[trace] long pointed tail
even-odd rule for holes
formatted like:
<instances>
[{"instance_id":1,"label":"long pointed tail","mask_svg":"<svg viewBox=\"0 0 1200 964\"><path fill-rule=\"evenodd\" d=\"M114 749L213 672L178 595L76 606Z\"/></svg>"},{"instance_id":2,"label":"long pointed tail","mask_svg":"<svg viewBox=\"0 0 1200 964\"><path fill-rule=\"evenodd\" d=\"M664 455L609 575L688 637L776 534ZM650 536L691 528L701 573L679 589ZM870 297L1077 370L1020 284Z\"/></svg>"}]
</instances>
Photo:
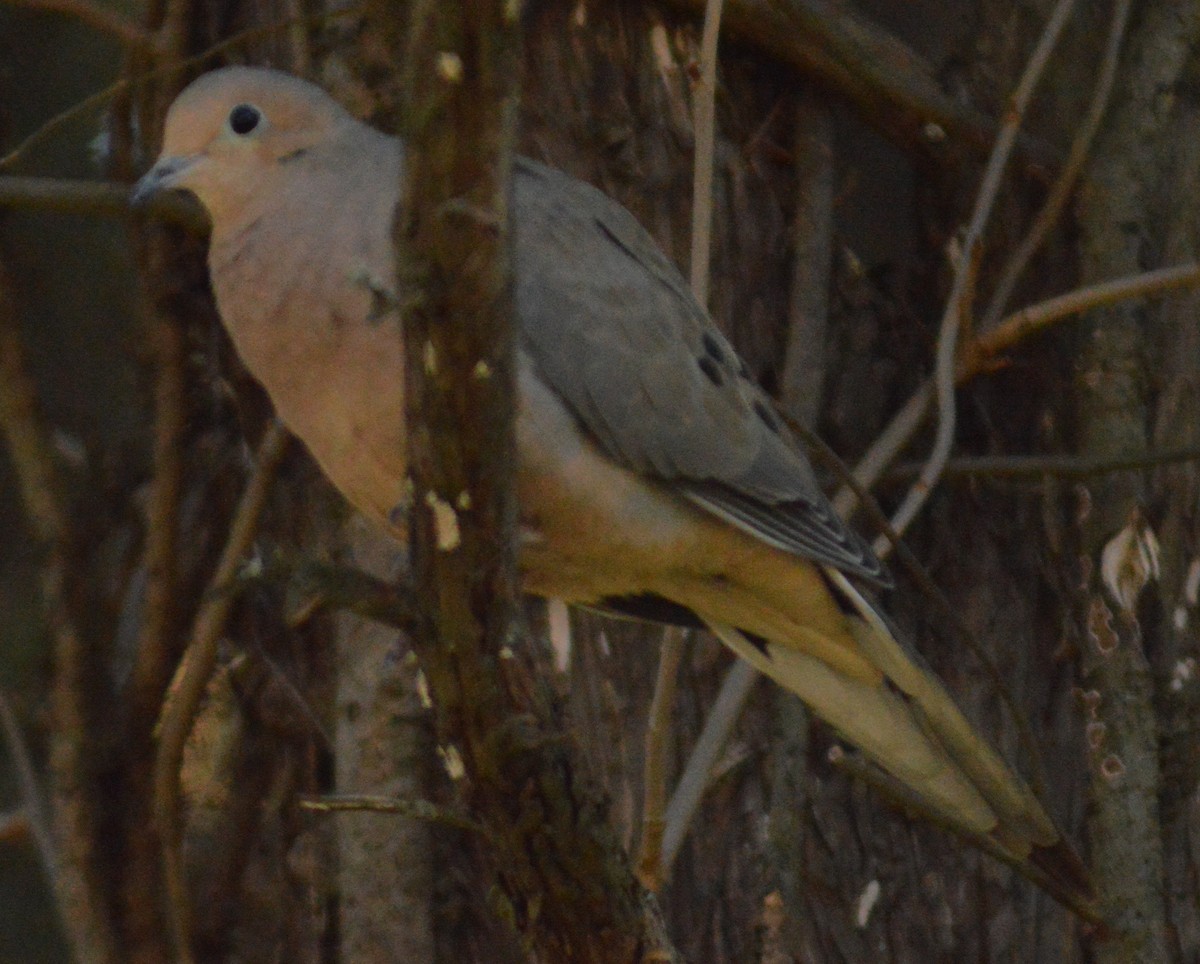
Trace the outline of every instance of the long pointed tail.
<instances>
[{"instance_id":1,"label":"long pointed tail","mask_svg":"<svg viewBox=\"0 0 1200 964\"><path fill-rule=\"evenodd\" d=\"M829 569L826 576L860 615L847 617L848 627L859 647L887 678L879 685L847 677L815 657L792 647L750 637L729 625L710 625L714 633L739 656L798 696L896 782L900 794L937 821L976 841L987 851L1017 867L1057 899L1089 920L1097 921L1092 887L1084 866L1027 786L975 731L938 681L898 642L878 613L841 573Z\"/></svg>"}]
</instances>

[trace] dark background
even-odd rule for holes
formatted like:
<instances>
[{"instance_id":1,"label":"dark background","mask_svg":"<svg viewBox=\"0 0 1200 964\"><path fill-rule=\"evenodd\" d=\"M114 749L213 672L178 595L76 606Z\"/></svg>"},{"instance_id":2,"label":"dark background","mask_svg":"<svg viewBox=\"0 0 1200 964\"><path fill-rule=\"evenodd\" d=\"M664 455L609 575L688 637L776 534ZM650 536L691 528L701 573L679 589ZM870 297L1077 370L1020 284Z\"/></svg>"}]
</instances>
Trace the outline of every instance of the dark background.
<instances>
[{"instance_id":1,"label":"dark background","mask_svg":"<svg viewBox=\"0 0 1200 964\"><path fill-rule=\"evenodd\" d=\"M1102 308L1024 340L959 389L955 457L995 456L988 470L949 472L905 541L999 669L1037 746L1032 759L990 676L957 635L950 616L900 567L886 605L978 725L1031 781L1125 915L1130 941L1106 944L1014 873L938 830L908 820L827 761L833 735L767 683L755 688L661 898L669 936L686 961L1198 961L1196 598L1185 590L1196 542L1194 462L1162 459L1198 442L1195 296L1179 293ZM88 853L89 906L125 962L167 960L170 953L147 791L154 709L167 677L130 696L147 619L172 661L181 651L269 409L228 349L207 297L198 245L181 234L100 216L24 209L0 211L0 278L60 490L68 536L54 541L29 522L12 463L0 456L0 684L19 721L65 850ZM1045 0L729 2L718 76L712 313L765 385L805 419L852 465L930 371L952 273L946 252L969 216L998 120L1054 5ZM499 919L481 844L440 823L376 815L313 816L296 810L297 793L373 792L454 802L405 646L391 633L348 618L303 618L303 600L271 580L239 597L185 764L186 849L199 960L487 962L524 959L520 942ZM519 149L602 187L625 204L686 269L691 216L692 96L701 3L528 3ZM1185 2L1135 4L1109 105L1075 191L1017 288L1008 310L1107 279L1196 258L1199 14ZM605 788L619 837L634 847L640 830L642 745L661 632L575 613L571 666L552 682L568 699L575 764ZM1079 4L1042 80L980 253L976 314L1046 198L1092 98L1117 4ZM113 81L167 61L70 14L0 7L0 154L48 120ZM259 36L208 62L263 62L310 76L375 124L396 125L398 90L389 50L371 17L356 13ZM128 181L148 165L168 81L67 122L1 173ZM0 751L0 812L12 814L0 839L0 962L68 961L52 895L25 820L9 740ZM297 445L284 461L255 550L394 567L396 552L347 516ZM252 26L323 10L274 0L210 1L161 9L105 8L157 32L173 10L180 58ZM164 368L181 380L172 590L157 616L147 598L154 480L161 479ZM671 737L673 766L681 770L731 659L711 639L688 641ZM1127 611L1099 586L1100 549L1134 518L1158 536L1162 573ZM78 628L80 730L63 732L61 620ZM893 508L912 478L899 471L874 489ZM786 388L804 358L816 369L811 398ZM50 764L64 743L75 748L75 785ZM1019 473L1010 470L1028 456L1076 457ZM901 461L922 460L933 436L926 426ZM1106 611L1118 644L1114 656L1098 655ZM857 30L883 46L867 57L845 39ZM760 26L772 9L792 18L787 31ZM58 571L65 587L56 603L45 574ZM81 822L62 821L65 803L86 811ZM1118 455L1140 461L1132 471L1107 466Z\"/></svg>"}]
</instances>

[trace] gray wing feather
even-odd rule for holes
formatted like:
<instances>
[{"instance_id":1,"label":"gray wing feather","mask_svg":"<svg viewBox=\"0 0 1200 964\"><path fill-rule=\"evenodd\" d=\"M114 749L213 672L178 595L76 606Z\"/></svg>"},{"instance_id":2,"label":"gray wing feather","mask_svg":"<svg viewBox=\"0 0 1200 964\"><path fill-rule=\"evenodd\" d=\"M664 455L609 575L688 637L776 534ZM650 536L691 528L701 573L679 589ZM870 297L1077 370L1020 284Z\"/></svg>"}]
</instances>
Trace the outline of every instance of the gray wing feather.
<instances>
[{"instance_id":1,"label":"gray wing feather","mask_svg":"<svg viewBox=\"0 0 1200 964\"><path fill-rule=\"evenodd\" d=\"M845 527L823 495L807 461L726 340L693 297L678 270L626 210L593 187L523 159L517 163L514 189L516 296L522 341L538 370L608 455L632 468L678 488L689 500L777 547L879 582L885 581L881 566L865 543Z\"/></svg>"}]
</instances>

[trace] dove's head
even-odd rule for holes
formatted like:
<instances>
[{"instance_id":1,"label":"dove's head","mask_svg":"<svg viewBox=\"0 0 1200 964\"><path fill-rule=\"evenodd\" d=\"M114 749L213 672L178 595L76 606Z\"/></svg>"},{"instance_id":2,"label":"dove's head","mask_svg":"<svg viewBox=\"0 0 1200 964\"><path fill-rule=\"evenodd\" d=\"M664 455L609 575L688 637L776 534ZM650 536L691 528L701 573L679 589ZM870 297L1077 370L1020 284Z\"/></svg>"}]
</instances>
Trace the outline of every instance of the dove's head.
<instances>
[{"instance_id":1,"label":"dove's head","mask_svg":"<svg viewBox=\"0 0 1200 964\"><path fill-rule=\"evenodd\" d=\"M166 117L161 156L136 186L132 200L136 205L165 190L186 191L195 195L216 221L247 211L266 180L278 174L287 164L330 142L357 122L319 87L290 75L262 68L230 67L202 75L176 98Z\"/></svg>"}]
</instances>

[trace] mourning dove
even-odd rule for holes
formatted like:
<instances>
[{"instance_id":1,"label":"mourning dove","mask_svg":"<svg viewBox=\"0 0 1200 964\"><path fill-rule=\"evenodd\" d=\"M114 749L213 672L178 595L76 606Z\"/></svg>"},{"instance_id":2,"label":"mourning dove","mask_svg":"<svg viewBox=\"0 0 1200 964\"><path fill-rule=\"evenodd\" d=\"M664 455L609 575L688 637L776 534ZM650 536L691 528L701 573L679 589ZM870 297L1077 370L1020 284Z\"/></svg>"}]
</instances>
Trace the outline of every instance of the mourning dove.
<instances>
[{"instance_id":1,"label":"mourning dove","mask_svg":"<svg viewBox=\"0 0 1200 964\"><path fill-rule=\"evenodd\" d=\"M1052 893L1076 905L1088 896L1086 872L1034 796L969 724L943 689L851 580L882 583L882 568L865 543L845 527L825 498L803 453L672 263L626 210L589 185L528 160L516 160L512 188L517 333L519 566L526 591L615 612L707 626L738 655L795 694L943 820L1040 869ZM403 143L361 123L316 86L279 72L236 66L201 76L178 97L167 115L162 156L136 187L135 201L166 190L194 193L211 217L210 271L219 312L243 361L269 392L279 414L350 502L372 519L396 531L406 495L403 359L391 229L404 163Z\"/></svg>"}]
</instances>

